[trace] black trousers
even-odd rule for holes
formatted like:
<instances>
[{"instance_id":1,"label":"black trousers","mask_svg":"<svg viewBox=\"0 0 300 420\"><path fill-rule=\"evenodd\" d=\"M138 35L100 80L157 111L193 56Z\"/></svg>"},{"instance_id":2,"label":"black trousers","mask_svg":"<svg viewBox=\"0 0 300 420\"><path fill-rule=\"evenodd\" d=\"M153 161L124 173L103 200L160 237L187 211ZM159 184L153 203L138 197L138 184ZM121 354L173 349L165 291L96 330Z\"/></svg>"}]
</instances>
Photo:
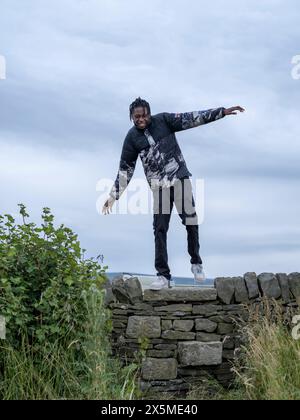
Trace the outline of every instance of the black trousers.
<instances>
[{"instance_id":1,"label":"black trousers","mask_svg":"<svg viewBox=\"0 0 300 420\"><path fill-rule=\"evenodd\" d=\"M161 187L153 192L153 227L155 239L155 267L157 271L157 275L162 275L171 280L170 268L168 264L167 241L167 235L171 215L174 203L181 219L182 223L186 228L187 234L187 238L188 252L191 258L190 260L191 264L203 264L199 252L199 231L198 220L195 208L195 204L192 189L192 185L188 176L179 180L172 187Z\"/></svg>"}]
</instances>

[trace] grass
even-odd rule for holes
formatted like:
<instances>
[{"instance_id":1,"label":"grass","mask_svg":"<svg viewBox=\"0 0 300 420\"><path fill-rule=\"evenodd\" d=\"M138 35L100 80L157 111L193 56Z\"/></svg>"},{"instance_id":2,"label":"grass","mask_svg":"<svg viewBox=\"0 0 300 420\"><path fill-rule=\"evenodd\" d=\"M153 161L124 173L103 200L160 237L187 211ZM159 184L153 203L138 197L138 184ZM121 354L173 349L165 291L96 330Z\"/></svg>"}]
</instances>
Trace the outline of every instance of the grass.
<instances>
[{"instance_id":1,"label":"grass","mask_svg":"<svg viewBox=\"0 0 300 420\"><path fill-rule=\"evenodd\" d=\"M293 339L290 328L286 324L278 309L276 320L267 317L263 317L253 325L246 327L247 343L243 349L243 356L239 364L235 369L238 379L248 398L252 400L300 400L300 340Z\"/></svg>"}]
</instances>

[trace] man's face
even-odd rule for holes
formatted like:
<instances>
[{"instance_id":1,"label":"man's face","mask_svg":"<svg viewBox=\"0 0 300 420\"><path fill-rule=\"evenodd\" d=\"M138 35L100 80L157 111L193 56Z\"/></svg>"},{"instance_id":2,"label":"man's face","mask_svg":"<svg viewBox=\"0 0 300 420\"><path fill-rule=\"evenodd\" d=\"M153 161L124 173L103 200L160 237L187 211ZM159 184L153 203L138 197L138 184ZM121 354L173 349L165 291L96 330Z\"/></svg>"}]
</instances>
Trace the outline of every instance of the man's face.
<instances>
[{"instance_id":1,"label":"man's face","mask_svg":"<svg viewBox=\"0 0 300 420\"><path fill-rule=\"evenodd\" d=\"M148 125L149 124L151 119L151 115L147 113L147 112L146 108L140 107L138 107L133 110L132 118L134 122L135 125L140 129L145 129Z\"/></svg>"}]
</instances>

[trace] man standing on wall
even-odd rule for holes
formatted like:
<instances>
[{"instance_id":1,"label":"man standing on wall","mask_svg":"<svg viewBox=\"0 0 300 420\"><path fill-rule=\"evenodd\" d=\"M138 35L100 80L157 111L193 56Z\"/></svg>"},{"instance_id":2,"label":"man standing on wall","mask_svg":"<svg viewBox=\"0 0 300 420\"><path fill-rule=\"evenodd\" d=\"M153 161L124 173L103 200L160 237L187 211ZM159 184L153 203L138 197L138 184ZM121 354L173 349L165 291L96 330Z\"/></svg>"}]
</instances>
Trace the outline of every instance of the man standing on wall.
<instances>
[{"instance_id":1,"label":"man standing on wall","mask_svg":"<svg viewBox=\"0 0 300 420\"><path fill-rule=\"evenodd\" d=\"M191 258L191 270L194 275L195 282L201 282L205 280L202 262L199 252L199 237L197 216L190 178L191 174L188 169L174 133L192 128L218 120L228 115L236 115L237 111L244 112L244 108L236 106L227 109L223 107L201 111L181 113L160 113L152 116L149 103L138 97L130 106L129 110L130 120L133 120L134 125L129 131L124 141L121 156L118 174L108 198L104 204L102 214L109 214L115 201L119 199L133 176L138 156L140 156L148 184L153 192L154 202L154 211L153 226L155 241L155 267L157 271L157 278L150 287L154 290L159 290L166 287L170 287L171 281L171 276L168 264L167 243L167 235L173 204L175 204L183 225L186 226L187 233L188 251Z\"/></svg>"}]
</instances>

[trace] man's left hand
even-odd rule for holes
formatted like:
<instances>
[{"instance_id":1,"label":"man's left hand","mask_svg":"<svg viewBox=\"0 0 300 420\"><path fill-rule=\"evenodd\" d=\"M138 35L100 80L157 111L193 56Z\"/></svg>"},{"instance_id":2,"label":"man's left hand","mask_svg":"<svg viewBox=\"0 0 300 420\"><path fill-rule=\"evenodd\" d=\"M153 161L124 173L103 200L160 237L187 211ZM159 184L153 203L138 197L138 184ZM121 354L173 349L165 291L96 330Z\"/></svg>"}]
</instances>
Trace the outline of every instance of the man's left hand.
<instances>
[{"instance_id":1,"label":"man's left hand","mask_svg":"<svg viewBox=\"0 0 300 420\"><path fill-rule=\"evenodd\" d=\"M240 106L235 106L227 109L225 109L224 114L225 116L230 115L235 115L238 113L234 111L238 111L243 112L246 110Z\"/></svg>"}]
</instances>

